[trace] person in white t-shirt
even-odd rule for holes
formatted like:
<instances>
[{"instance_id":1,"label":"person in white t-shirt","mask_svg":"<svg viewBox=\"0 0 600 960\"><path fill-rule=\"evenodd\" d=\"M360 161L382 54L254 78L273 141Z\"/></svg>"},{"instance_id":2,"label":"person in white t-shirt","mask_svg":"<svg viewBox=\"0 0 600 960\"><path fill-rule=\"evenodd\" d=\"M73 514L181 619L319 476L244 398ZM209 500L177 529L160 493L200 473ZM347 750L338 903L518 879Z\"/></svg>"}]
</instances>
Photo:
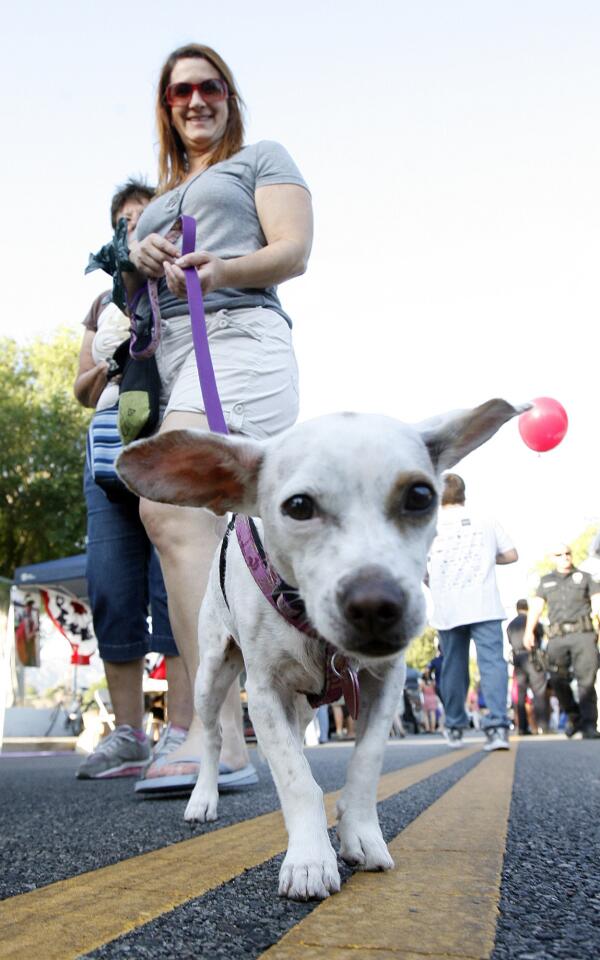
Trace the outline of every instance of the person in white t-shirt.
<instances>
[{"instance_id":1,"label":"person in white t-shirt","mask_svg":"<svg viewBox=\"0 0 600 960\"><path fill-rule=\"evenodd\" d=\"M465 483L459 475L450 473L445 475L437 535L431 547L428 570L428 581L433 603L431 625L438 631L444 654L441 678L441 687L446 714L445 738L451 747L461 746L463 729L469 726L465 704L469 683L469 647L472 638L476 647L482 690L488 710L482 724L487 741L483 750L509 749L508 732L510 723L507 713L508 670L503 654L502 622L506 617L496 582L495 565L516 562L518 554L510 539L497 522L474 514L465 507Z\"/></svg>"}]
</instances>

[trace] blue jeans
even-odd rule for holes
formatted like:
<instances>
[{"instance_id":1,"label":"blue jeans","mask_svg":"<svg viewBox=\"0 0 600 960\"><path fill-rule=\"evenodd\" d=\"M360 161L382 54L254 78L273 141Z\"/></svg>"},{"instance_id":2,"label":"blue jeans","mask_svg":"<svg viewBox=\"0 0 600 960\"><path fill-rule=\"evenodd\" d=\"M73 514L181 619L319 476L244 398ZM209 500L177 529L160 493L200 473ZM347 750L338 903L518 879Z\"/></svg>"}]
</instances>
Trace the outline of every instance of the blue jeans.
<instances>
[{"instance_id":1,"label":"blue jeans","mask_svg":"<svg viewBox=\"0 0 600 960\"><path fill-rule=\"evenodd\" d=\"M507 710L508 676L507 664L503 656L503 634L500 620L491 620L472 624L460 625L448 630L438 630L443 653L441 684L447 727L461 729L470 726L465 707L469 684L469 647L471 638L475 642L483 695L489 712L482 720L482 729L510 726Z\"/></svg>"},{"instance_id":2,"label":"blue jeans","mask_svg":"<svg viewBox=\"0 0 600 960\"><path fill-rule=\"evenodd\" d=\"M87 508L87 563L86 572L89 596L100 655L103 660L117 663L143 658L150 650L173 657L178 653L169 622L166 590L158 558L140 519L137 499L122 503L111 502L93 479L86 464L84 475L84 492ZM152 616L152 634L148 626L149 608Z\"/></svg>"},{"instance_id":3,"label":"blue jeans","mask_svg":"<svg viewBox=\"0 0 600 960\"><path fill-rule=\"evenodd\" d=\"M327 703L317 708L317 716L319 727L319 743L327 743L329 740L329 707Z\"/></svg>"}]
</instances>

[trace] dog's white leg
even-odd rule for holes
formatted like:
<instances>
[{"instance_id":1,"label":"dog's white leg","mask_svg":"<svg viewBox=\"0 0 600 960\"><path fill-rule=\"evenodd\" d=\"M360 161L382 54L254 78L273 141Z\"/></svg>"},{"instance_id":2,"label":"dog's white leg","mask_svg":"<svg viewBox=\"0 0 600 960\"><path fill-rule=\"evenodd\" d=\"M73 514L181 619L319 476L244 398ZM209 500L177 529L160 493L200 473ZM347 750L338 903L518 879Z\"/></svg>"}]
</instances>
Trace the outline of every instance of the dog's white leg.
<instances>
[{"instance_id":1,"label":"dog's white leg","mask_svg":"<svg viewBox=\"0 0 600 960\"><path fill-rule=\"evenodd\" d=\"M361 673L361 704L356 733L356 744L348 769L347 780L337 805L337 831L340 841L340 854L345 861L366 870L385 870L394 868L394 864L382 835L376 809L377 788L385 747L404 681L404 666L401 662L388 669L383 679L379 679L370 674Z\"/></svg>"},{"instance_id":2,"label":"dog's white leg","mask_svg":"<svg viewBox=\"0 0 600 960\"><path fill-rule=\"evenodd\" d=\"M241 651L221 627L217 638L214 626L210 642L202 645L200 662L195 685L195 706L201 724L200 739L201 761L199 776L183 816L186 821L212 821L217 819L218 793L218 771L222 737L219 721L220 711L231 684L238 677L243 665ZM201 618L200 623L203 630L209 629L206 618Z\"/></svg>"},{"instance_id":3,"label":"dog's white leg","mask_svg":"<svg viewBox=\"0 0 600 960\"><path fill-rule=\"evenodd\" d=\"M295 701L297 729L298 733L298 740L299 748L303 750L308 725L314 719L315 711L310 705L305 696L298 696Z\"/></svg>"},{"instance_id":4,"label":"dog's white leg","mask_svg":"<svg viewBox=\"0 0 600 960\"><path fill-rule=\"evenodd\" d=\"M302 704L295 703L300 694L287 694L276 688L270 677L265 677L258 664L252 665L246 660L247 678L246 684L249 711L258 740L269 764L278 792L289 837L288 849L279 874L279 895L298 900L324 899L341 888L336 856L328 836L322 791L314 780L308 763L302 751L302 739L301 722L307 714Z\"/></svg>"}]
</instances>

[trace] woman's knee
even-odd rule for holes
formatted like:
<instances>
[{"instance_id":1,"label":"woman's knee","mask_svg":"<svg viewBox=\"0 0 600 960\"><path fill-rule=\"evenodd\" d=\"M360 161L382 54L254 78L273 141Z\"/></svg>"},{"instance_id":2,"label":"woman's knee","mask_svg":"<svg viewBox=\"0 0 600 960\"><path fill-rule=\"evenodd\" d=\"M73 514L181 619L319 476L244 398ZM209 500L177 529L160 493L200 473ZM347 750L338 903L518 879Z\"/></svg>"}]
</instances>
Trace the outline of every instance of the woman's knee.
<instances>
[{"instance_id":1,"label":"woman's knee","mask_svg":"<svg viewBox=\"0 0 600 960\"><path fill-rule=\"evenodd\" d=\"M190 522L187 518L188 510L184 508L178 508L169 504L159 503L142 498L140 498L140 517L150 540L161 554L170 546L177 547L182 539L185 528L189 529Z\"/></svg>"},{"instance_id":2,"label":"woman's knee","mask_svg":"<svg viewBox=\"0 0 600 960\"><path fill-rule=\"evenodd\" d=\"M179 507L140 498L140 517L150 540L162 557L169 553L178 551L198 538L203 540L214 535L216 518L204 509L184 507Z\"/></svg>"},{"instance_id":3,"label":"woman's knee","mask_svg":"<svg viewBox=\"0 0 600 960\"><path fill-rule=\"evenodd\" d=\"M144 498L140 498L139 507L140 518L149 538L154 545L158 546L157 542L163 525L160 514L160 509L163 505L155 503Z\"/></svg>"}]
</instances>

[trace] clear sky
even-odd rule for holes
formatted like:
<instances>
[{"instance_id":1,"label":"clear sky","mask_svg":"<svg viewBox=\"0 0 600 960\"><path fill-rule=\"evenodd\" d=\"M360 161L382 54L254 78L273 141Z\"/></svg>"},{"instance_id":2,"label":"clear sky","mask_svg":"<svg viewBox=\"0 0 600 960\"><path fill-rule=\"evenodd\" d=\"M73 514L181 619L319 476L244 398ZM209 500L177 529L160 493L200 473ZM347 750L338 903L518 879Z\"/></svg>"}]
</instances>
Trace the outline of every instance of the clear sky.
<instances>
[{"instance_id":1,"label":"clear sky","mask_svg":"<svg viewBox=\"0 0 600 960\"><path fill-rule=\"evenodd\" d=\"M279 288L282 301L292 317L301 377L301 418L342 409L379 411L408 421L501 396L516 402L550 394L563 402L571 421L566 439L555 451L537 456L523 445L514 422L461 466L470 502L495 514L511 534L523 560L500 573L503 592L511 600L525 590L528 570L557 539L573 537L600 515L598 487L598 265L600 261L600 5L594 0L310 0L295 4L269 0L166 4L155 0L56 0L51 5L22 0L4 10L2 28L2 207L4 212L1 332L23 340L67 323L77 329L94 296L107 286L102 275L82 276L87 256L109 238L109 203L115 185L133 173L155 178L154 92L161 63L173 48L189 40L213 45L232 67L248 107L247 140L274 139L286 145L312 188L316 219L315 245L307 274Z\"/></svg>"}]
</instances>

